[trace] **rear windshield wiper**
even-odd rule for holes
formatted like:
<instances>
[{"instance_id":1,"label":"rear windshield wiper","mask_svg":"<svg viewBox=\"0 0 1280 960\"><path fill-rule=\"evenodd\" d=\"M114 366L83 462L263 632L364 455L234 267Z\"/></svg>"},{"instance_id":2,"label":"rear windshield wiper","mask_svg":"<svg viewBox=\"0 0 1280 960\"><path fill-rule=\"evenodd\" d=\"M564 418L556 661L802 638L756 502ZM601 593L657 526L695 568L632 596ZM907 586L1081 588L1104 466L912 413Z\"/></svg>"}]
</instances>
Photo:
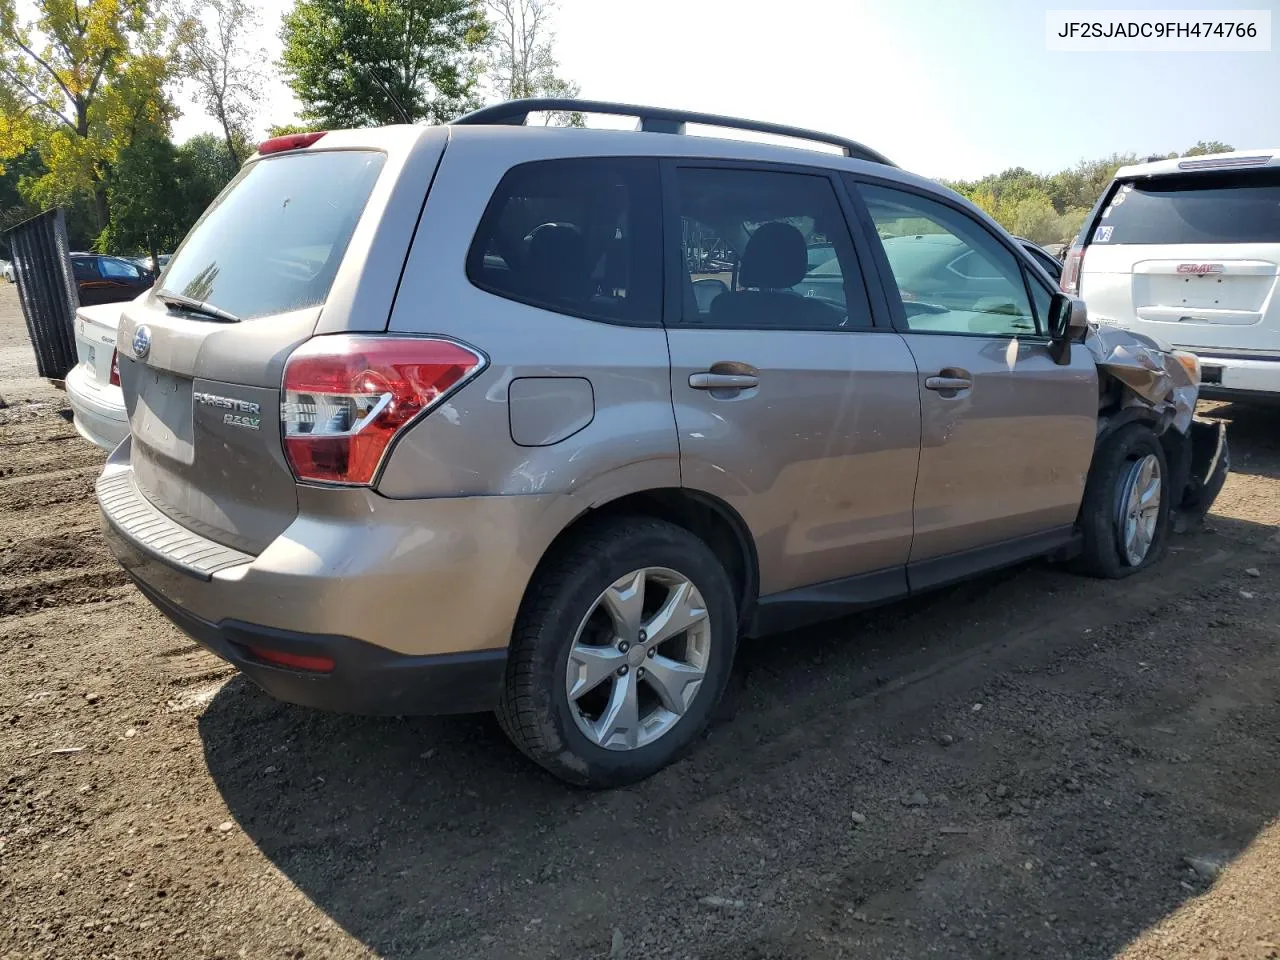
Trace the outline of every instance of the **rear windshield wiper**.
<instances>
[{"instance_id":1,"label":"rear windshield wiper","mask_svg":"<svg viewBox=\"0 0 1280 960\"><path fill-rule=\"evenodd\" d=\"M216 306L207 303L184 295L162 290L155 293L155 297L168 306L204 316L223 322L234 323L241 322L241 318Z\"/></svg>"}]
</instances>

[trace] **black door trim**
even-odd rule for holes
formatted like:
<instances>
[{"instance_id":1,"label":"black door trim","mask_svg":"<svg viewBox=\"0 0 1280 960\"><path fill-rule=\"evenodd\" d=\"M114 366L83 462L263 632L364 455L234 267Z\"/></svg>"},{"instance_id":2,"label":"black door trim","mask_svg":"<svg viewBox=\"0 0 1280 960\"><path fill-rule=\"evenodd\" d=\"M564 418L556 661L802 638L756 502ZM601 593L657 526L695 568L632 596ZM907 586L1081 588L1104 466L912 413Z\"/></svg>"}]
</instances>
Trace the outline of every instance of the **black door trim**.
<instances>
[{"instance_id":1,"label":"black door trim","mask_svg":"<svg viewBox=\"0 0 1280 960\"><path fill-rule=\"evenodd\" d=\"M906 596L908 591L906 569L903 565L792 589L760 598L750 619L743 630L745 636L756 637L791 629L796 629L843 616Z\"/></svg>"},{"instance_id":2,"label":"black door trim","mask_svg":"<svg viewBox=\"0 0 1280 960\"><path fill-rule=\"evenodd\" d=\"M915 593L947 585L982 573L991 571L1037 557L1060 552L1068 553L1078 542L1079 536L1072 524L935 558L913 562L906 567L910 592Z\"/></svg>"},{"instance_id":3,"label":"black door trim","mask_svg":"<svg viewBox=\"0 0 1280 960\"><path fill-rule=\"evenodd\" d=\"M1078 553L1081 537L1072 524L940 557L791 589L761 597L743 628L743 635L752 638L804 627L831 620L1042 556L1067 559Z\"/></svg>"}]
</instances>

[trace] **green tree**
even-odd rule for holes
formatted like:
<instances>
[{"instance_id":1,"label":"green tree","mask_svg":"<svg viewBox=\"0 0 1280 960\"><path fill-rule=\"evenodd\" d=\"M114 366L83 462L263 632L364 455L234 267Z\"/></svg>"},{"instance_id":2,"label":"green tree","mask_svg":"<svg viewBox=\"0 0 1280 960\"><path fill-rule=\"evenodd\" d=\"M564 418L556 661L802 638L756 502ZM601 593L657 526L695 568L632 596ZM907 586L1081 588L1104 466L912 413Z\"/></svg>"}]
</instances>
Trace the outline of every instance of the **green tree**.
<instances>
[{"instance_id":1,"label":"green tree","mask_svg":"<svg viewBox=\"0 0 1280 960\"><path fill-rule=\"evenodd\" d=\"M313 132L319 131L325 129L323 125L319 124L306 124L293 122L295 123L289 123L269 126L267 136L271 138L293 134Z\"/></svg>"},{"instance_id":2,"label":"green tree","mask_svg":"<svg viewBox=\"0 0 1280 960\"><path fill-rule=\"evenodd\" d=\"M1012 203L1012 208L1008 214L1007 228L1013 233L1037 243L1054 243L1062 240L1060 233L1060 217L1048 195L1040 191L1023 196Z\"/></svg>"},{"instance_id":3,"label":"green tree","mask_svg":"<svg viewBox=\"0 0 1280 960\"><path fill-rule=\"evenodd\" d=\"M94 243L102 252L123 253L142 251L153 256L173 250L240 167L230 162L224 138L212 133L197 135L178 147L154 130L137 138L121 152L110 173L107 187L112 213L109 225ZM237 153L249 149L242 139L234 143Z\"/></svg>"},{"instance_id":4,"label":"green tree","mask_svg":"<svg viewBox=\"0 0 1280 960\"><path fill-rule=\"evenodd\" d=\"M0 256L7 257L10 252L5 234L8 229L41 212L41 207L29 199L26 185L43 177L47 171L38 151L34 147L7 162L0 176ZM78 250L90 248L97 233L96 214L92 196L78 195L64 205L65 219L68 240L72 249Z\"/></svg>"},{"instance_id":5,"label":"green tree","mask_svg":"<svg viewBox=\"0 0 1280 960\"><path fill-rule=\"evenodd\" d=\"M22 189L28 200L41 205L65 204L84 194L94 198L98 229L105 226L108 218L105 185L108 168L141 128L153 125L167 126L173 110L162 88L174 73L174 45L185 35L165 18L148 9L144 0L34 0L35 20L20 20L14 0L0 0L0 163L36 147L44 167L42 174L24 179Z\"/></svg>"},{"instance_id":6,"label":"green tree","mask_svg":"<svg viewBox=\"0 0 1280 960\"><path fill-rule=\"evenodd\" d=\"M140 250L154 257L175 245L189 221L190 212L184 208L183 178L176 150L168 137L153 129L134 138L132 142L121 150L111 170L107 186L111 215L108 225L94 244L100 251L121 254Z\"/></svg>"},{"instance_id":7,"label":"green tree","mask_svg":"<svg viewBox=\"0 0 1280 960\"><path fill-rule=\"evenodd\" d=\"M1231 145L1215 140L1207 141L1201 140L1182 154L1183 157L1191 157L1212 154L1232 152L1234 149Z\"/></svg>"},{"instance_id":8,"label":"green tree","mask_svg":"<svg viewBox=\"0 0 1280 960\"><path fill-rule=\"evenodd\" d=\"M302 120L326 127L354 127L404 122L445 122L478 105L477 87L488 28L479 0L301 0L284 16L281 37L283 42L282 65L286 79L303 106Z\"/></svg>"},{"instance_id":9,"label":"green tree","mask_svg":"<svg viewBox=\"0 0 1280 960\"><path fill-rule=\"evenodd\" d=\"M217 195L239 170L240 163L231 163L224 140L216 134L206 133L194 136L177 148L179 160L185 165L186 189L192 198L192 203L202 211ZM242 137L233 140L233 150L237 155L248 156L254 152L255 147Z\"/></svg>"},{"instance_id":10,"label":"green tree","mask_svg":"<svg viewBox=\"0 0 1280 960\"><path fill-rule=\"evenodd\" d=\"M39 212L38 208L29 202L20 189L20 184L23 178L41 175L44 171L38 152L33 147L11 160L0 173L0 252L4 252L5 239L3 235L6 230L20 222Z\"/></svg>"}]
</instances>

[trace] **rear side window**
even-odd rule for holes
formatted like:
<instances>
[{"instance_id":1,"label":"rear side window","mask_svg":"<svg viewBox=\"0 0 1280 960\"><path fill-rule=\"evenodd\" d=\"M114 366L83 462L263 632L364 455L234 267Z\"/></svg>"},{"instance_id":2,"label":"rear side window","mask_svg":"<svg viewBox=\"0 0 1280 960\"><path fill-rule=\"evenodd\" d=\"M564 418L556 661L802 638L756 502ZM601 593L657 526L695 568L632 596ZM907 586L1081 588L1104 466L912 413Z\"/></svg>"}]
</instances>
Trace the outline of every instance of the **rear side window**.
<instances>
[{"instance_id":1,"label":"rear side window","mask_svg":"<svg viewBox=\"0 0 1280 960\"><path fill-rule=\"evenodd\" d=\"M684 269L681 319L684 324L730 329L834 330L867 327L871 324L870 310L853 245L833 184L824 176L767 170L708 168L680 168L677 172L677 208Z\"/></svg>"},{"instance_id":2,"label":"rear side window","mask_svg":"<svg viewBox=\"0 0 1280 960\"><path fill-rule=\"evenodd\" d=\"M660 324L661 287L657 166L653 160L620 158L577 158L529 163L514 168L505 175L487 207L468 255L467 274L472 284L495 295L566 314L602 321L652 325Z\"/></svg>"},{"instance_id":3,"label":"rear side window","mask_svg":"<svg viewBox=\"0 0 1280 960\"><path fill-rule=\"evenodd\" d=\"M136 266L114 258L102 258L99 262L101 271L104 277L111 279L136 279L140 278L140 272Z\"/></svg>"},{"instance_id":4,"label":"rear side window","mask_svg":"<svg viewBox=\"0 0 1280 960\"><path fill-rule=\"evenodd\" d=\"M1262 171L1155 178L1118 184L1094 225L1091 242L1113 244L1265 243L1280 243L1280 171Z\"/></svg>"},{"instance_id":5,"label":"rear side window","mask_svg":"<svg viewBox=\"0 0 1280 960\"><path fill-rule=\"evenodd\" d=\"M197 223L170 264L164 278L164 290L207 302L245 320L318 305L325 300L351 237L385 161L384 153L368 151L330 151L292 154L258 160L244 168Z\"/></svg>"}]
</instances>

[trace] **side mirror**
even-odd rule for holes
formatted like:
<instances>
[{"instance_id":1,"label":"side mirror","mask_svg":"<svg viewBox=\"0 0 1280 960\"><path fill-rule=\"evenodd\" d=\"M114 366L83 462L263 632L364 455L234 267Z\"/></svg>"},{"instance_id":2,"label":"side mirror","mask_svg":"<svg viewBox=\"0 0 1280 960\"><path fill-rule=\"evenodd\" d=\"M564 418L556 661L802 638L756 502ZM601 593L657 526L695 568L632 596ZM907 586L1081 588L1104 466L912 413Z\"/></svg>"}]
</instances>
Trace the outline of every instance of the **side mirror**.
<instances>
[{"instance_id":1,"label":"side mirror","mask_svg":"<svg viewBox=\"0 0 1280 960\"><path fill-rule=\"evenodd\" d=\"M1050 338L1050 355L1058 365L1067 365L1070 361L1070 349L1072 341L1085 331L1088 325L1087 308L1084 301L1059 292L1054 295L1051 301L1048 319L1048 331Z\"/></svg>"}]
</instances>

